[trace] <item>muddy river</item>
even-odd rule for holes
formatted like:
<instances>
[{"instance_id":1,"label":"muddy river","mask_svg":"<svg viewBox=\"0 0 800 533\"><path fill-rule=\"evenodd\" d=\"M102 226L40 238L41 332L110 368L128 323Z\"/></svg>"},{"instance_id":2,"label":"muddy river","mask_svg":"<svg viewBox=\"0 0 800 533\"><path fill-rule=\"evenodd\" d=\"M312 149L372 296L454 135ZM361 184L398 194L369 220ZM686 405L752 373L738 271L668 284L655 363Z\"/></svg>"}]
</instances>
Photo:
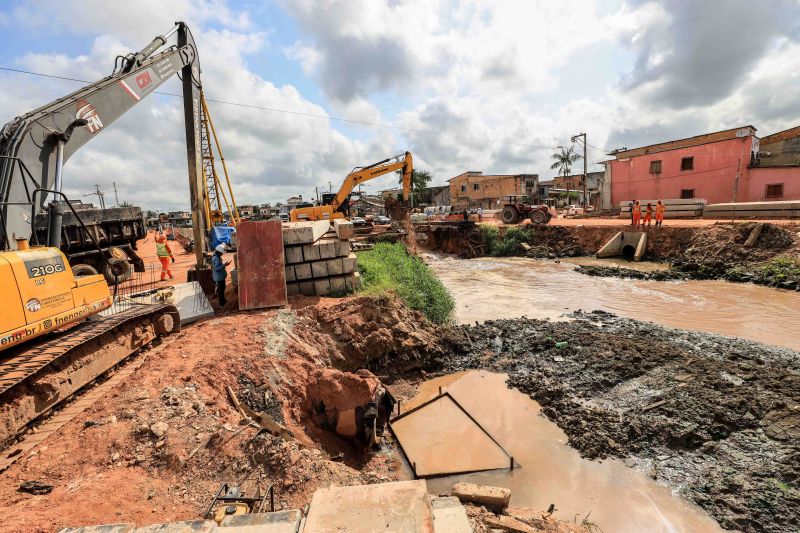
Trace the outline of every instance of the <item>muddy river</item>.
<instances>
[{"instance_id":1,"label":"muddy river","mask_svg":"<svg viewBox=\"0 0 800 533\"><path fill-rule=\"evenodd\" d=\"M667 265L578 258L556 261L519 258L486 258L467 260L426 256L427 261L454 297L456 304L456 318L459 323L519 317L556 319L562 315L579 309L609 311L618 315L672 327L730 335L800 350L800 293L743 283L739 284L722 281L674 281L666 282L594 277L577 273L574 269L577 264L618 264L625 267L650 270L667 268Z\"/></svg>"},{"instance_id":2,"label":"muddy river","mask_svg":"<svg viewBox=\"0 0 800 533\"><path fill-rule=\"evenodd\" d=\"M643 473L628 467L618 460L592 461L581 458L576 450L566 445L567 437L556 425L541 415L539 404L517 390L507 388L505 375L479 371L469 371L442 377L422 383L418 397L404 405L403 412L435 396L440 386L451 395L512 455L519 466L512 471L505 469L455 476L427 479L429 492L435 494L449 491L454 483L463 481L508 487L512 490L511 505L547 509L550 504L555 504L557 518L581 523L584 519L599 526L599 532L722 532L716 522L696 506L673 494L669 489L659 485ZM448 452L434 446L423 452L446 457ZM470 442L462 442L462 452L470 449ZM427 431L435 432L439 429L434 423Z\"/></svg>"}]
</instances>

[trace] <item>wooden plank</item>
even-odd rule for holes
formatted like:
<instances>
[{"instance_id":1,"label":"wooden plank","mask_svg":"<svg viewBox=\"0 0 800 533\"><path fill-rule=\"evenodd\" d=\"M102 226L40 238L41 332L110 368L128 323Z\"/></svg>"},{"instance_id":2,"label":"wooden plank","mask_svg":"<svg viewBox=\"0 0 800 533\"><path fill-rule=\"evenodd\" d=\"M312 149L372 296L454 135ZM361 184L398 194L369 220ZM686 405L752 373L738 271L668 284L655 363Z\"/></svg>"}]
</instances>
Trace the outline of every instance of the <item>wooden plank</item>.
<instances>
[{"instance_id":1,"label":"wooden plank","mask_svg":"<svg viewBox=\"0 0 800 533\"><path fill-rule=\"evenodd\" d=\"M289 245L296 244L307 244L316 242L320 238L330 229L330 222L325 220L320 221L289 222L283 224L283 239L285 243Z\"/></svg>"},{"instance_id":2,"label":"wooden plank","mask_svg":"<svg viewBox=\"0 0 800 533\"><path fill-rule=\"evenodd\" d=\"M239 290L239 309L257 309L287 305L287 296L284 263L284 250L281 221L276 220L252 222L247 220L237 226L239 274L238 278Z\"/></svg>"}]
</instances>

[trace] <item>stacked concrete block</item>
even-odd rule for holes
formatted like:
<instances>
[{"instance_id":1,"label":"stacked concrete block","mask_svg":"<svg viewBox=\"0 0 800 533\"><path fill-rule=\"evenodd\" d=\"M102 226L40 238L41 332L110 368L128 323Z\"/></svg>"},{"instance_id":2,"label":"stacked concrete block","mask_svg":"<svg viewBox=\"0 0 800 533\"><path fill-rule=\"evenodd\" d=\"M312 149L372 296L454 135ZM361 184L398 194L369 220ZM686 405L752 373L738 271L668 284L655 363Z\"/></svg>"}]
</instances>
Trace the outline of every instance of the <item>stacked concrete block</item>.
<instances>
[{"instance_id":1,"label":"stacked concrete block","mask_svg":"<svg viewBox=\"0 0 800 533\"><path fill-rule=\"evenodd\" d=\"M284 224L284 241L285 273L288 295L324 296L341 294L360 288L360 277L358 273L356 256L352 252L349 238L352 234L352 223L345 220L334 220L332 228L330 221L325 221Z\"/></svg>"}]
</instances>

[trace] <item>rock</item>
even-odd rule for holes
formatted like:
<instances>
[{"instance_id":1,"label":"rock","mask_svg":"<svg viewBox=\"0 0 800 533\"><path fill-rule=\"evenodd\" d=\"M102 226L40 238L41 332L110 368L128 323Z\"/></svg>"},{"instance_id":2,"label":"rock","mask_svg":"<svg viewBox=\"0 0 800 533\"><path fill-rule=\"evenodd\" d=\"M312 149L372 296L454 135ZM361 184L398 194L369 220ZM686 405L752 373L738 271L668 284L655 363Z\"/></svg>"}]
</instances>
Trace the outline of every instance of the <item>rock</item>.
<instances>
[{"instance_id":1,"label":"rock","mask_svg":"<svg viewBox=\"0 0 800 533\"><path fill-rule=\"evenodd\" d=\"M30 481L25 481L21 483L18 490L24 492L31 494L38 495L48 494L53 490L53 486L49 484L34 480Z\"/></svg>"},{"instance_id":2,"label":"rock","mask_svg":"<svg viewBox=\"0 0 800 533\"><path fill-rule=\"evenodd\" d=\"M165 436L169 428L168 424L162 421L161 422L157 422L153 424L149 428L152 434L159 438L161 438Z\"/></svg>"},{"instance_id":3,"label":"rock","mask_svg":"<svg viewBox=\"0 0 800 533\"><path fill-rule=\"evenodd\" d=\"M129 409L125 408L127 409L122 409L120 412L119 418L122 419L131 419L135 418L136 414L135 413L132 409Z\"/></svg>"},{"instance_id":4,"label":"rock","mask_svg":"<svg viewBox=\"0 0 800 533\"><path fill-rule=\"evenodd\" d=\"M509 516L496 516L498 517L487 516L484 520L484 524L492 528L496 528L504 531L508 531L516 533L536 533L538 530L516 519Z\"/></svg>"},{"instance_id":5,"label":"rock","mask_svg":"<svg viewBox=\"0 0 800 533\"><path fill-rule=\"evenodd\" d=\"M478 485L470 483L458 483L453 486L452 495L457 497L463 502L469 502L484 506L490 509L497 510L501 510L509 505L511 494L511 490L507 488L499 487Z\"/></svg>"},{"instance_id":6,"label":"rock","mask_svg":"<svg viewBox=\"0 0 800 533\"><path fill-rule=\"evenodd\" d=\"M120 454L117 452L116 452L111 455L111 460L114 462L118 461L120 458Z\"/></svg>"}]
</instances>

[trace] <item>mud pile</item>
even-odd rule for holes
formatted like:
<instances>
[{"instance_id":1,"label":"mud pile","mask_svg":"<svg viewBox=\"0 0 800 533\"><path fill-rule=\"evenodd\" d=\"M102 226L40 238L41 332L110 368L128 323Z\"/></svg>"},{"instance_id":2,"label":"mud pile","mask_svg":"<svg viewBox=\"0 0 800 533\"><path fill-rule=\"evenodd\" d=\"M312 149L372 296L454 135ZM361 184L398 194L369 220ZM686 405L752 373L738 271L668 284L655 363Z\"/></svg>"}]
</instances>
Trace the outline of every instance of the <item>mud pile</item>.
<instances>
[{"instance_id":1,"label":"mud pile","mask_svg":"<svg viewBox=\"0 0 800 533\"><path fill-rule=\"evenodd\" d=\"M678 490L705 509L726 528L767 531L795 531L800 525L800 492L796 489L800 471L800 353L746 341L713 335L671 329L620 318L603 312L575 313L573 322L552 322L523 319L490 321L481 326L453 328L447 338L453 354L447 369L482 368L509 373L509 383L539 400L545 414L567 433L571 445L590 458L619 457L649 472L653 478Z\"/></svg>"},{"instance_id":2,"label":"mud pile","mask_svg":"<svg viewBox=\"0 0 800 533\"><path fill-rule=\"evenodd\" d=\"M322 427L332 422L315 420L314 401L324 400L336 414L369 397L379 380L368 372L350 373L369 366L379 369L388 359L395 358L397 368L417 368L441 354L433 326L419 314L407 310L393 298L359 297L341 300L315 300L314 307L229 315L193 325L142 355L148 359L134 375L5 472L0 481L0 494L10 512L4 526L13 531L48 531L88 523L132 522L142 524L200 517L222 482L243 483L246 491L274 484L278 508L302 508L318 487L339 484L375 483L397 479L401 466L397 453L365 454L359 446ZM291 437L275 437L233 405L227 391L228 386L247 409L270 416L275 423L284 424ZM54 486L50 494L34 497L16 491L24 481L39 481Z\"/></svg>"}]
</instances>

